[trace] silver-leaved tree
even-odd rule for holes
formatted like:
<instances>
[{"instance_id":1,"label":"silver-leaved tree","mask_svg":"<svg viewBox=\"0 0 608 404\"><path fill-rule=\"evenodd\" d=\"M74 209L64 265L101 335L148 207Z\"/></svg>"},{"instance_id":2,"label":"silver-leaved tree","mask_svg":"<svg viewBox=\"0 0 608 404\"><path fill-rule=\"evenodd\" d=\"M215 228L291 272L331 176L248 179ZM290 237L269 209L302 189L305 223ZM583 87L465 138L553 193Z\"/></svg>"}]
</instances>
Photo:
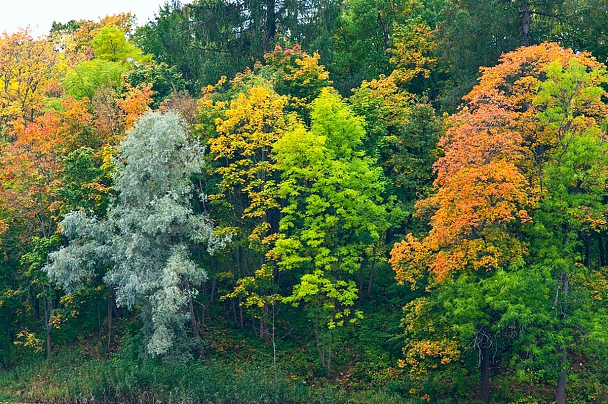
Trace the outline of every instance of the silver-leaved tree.
<instances>
[{"instance_id":1,"label":"silver-leaved tree","mask_svg":"<svg viewBox=\"0 0 608 404\"><path fill-rule=\"evenodd\" d=\"M182 353L195 342L200 355L200 344L196 343L197 331L192 316L192 300L195 288L207 279L207 272L190 258L190 248L204 242L211 254L228 241L215 235L212 222L206 214L194 212L192 202L197 198L204 198L204 195L196 195L191 176L202 171L204 149L199 143L189 138L185 122L176 114L169 112L145 114L120 145L115 159L114 190L115 196L108 210L106 219L95 218L82 211L68 213L61 223L62 232L70 241L68 245L50 255L50 263L45 267L50 279L63 287L68 294L79 290L86 280L105 270L104 281L115 290L117 305L128 308L137 307L141 312L146 353L156 356ZM187 323L192 324L194 338L188 337Z\"/></svg>"}]
</instances>

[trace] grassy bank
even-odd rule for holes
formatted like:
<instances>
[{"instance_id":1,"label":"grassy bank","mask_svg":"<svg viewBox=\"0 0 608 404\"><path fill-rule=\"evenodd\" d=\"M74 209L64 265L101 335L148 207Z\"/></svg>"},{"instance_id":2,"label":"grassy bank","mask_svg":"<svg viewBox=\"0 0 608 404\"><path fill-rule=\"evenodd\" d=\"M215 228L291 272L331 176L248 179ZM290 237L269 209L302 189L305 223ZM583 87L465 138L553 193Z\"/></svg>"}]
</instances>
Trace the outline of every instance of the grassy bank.
<instances>
[{"instance_id":1,"label":"grassy bank","mask_svg":"<svg viewBox=\"0 0 608 404\"><path fill-rule=\"evenodd\" d=\"M280 370L275 373L273 367L266 364L209 362L193 361L186 363L166 363L150 360L142 360L133 349L126 349L108 358L94 357L78 349L60 351L50 359L34 358L9 371L3 372L0 377L0 402L108 402L135 403L139 402L204 403L355 403L414 404L420 402L387 390L371 390L345 391L330 384L316 385Z\"/></svg>"}]
</instances>

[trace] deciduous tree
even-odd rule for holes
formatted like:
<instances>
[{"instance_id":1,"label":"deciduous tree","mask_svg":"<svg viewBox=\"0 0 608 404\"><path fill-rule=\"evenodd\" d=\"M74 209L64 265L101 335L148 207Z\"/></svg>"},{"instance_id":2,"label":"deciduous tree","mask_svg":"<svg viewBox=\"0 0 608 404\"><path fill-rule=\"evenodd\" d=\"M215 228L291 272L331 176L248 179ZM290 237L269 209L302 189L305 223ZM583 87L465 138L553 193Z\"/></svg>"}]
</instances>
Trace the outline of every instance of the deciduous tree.
<instances>
[{"instance_id":1,"label":"deciduous tree","mask_svg":"<svg viewBox=\"0 0 608 404\"><path fill-rule=\"evenodd\" d=\"M60 284L70 293L81 288L84 282L106 266L108 270L104 277L105 281L115 288L117 305L130 308L138 306L143 320L146 351L151 355L180 354L194 342L198 355L202 354L196 322L191 304L195 288L207 279L207 273L190 256L189 245L206 242L212 252L225 241L215 237L212 224L206 215L194 213L190 199L203 197L195 194L190 176L201 171L203 158L201 145L189 139L184 122L175 113L164 114L153 113L145 114L120 145L115 163L114 188L117 198L111 203L106 220L88 216L85 211L75 211L67 215L61 223L63 234L71 240L70 244L51 255L52 263L46 267L49 277ZM191 324L194 338L186 339L184 326L187 321Z\"/></svg>"}]
</instances>

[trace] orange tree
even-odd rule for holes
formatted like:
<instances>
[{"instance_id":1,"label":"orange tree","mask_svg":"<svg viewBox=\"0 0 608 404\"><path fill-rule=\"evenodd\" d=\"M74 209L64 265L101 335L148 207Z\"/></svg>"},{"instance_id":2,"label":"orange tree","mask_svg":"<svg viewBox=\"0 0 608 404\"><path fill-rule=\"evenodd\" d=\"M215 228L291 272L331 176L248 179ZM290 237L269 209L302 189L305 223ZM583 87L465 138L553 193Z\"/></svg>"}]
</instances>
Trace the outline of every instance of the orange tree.
<instances>
[{"instance_id":1,"label":"orange tree","mask_svg":"<svg viewBox=\"0 0 608 404\"><path fill-rule=\"evenodd\" d=\"M484 70L479 83L465 99L467 105L449 121L450 128L440 142L446 154L436 162L437 176L434 193L417 205L419 215L428 218L431 229L421 240L411 235L394 247L391 260L399 281L420 289L421 297L406 305L404 323L406 340L403 365L409 369L414 391L437 383L457 391L468 384L473 373L480 377L479 398L489 401L491 365L522 380L526 377L557 385L556 400L563 403L568 355L577 353L576 342L585 341L598 350L604 336L593 326L605 316L599 300L604 293L600 286L602 260L595 258L589 243L600 238L605 226L604 211L606 149L604 138L603 66L586 54L576 54L551 43L520 49L503 56L499 65ZM490 348L496 353L490 358Z\"/></svg>"}]
</instances>

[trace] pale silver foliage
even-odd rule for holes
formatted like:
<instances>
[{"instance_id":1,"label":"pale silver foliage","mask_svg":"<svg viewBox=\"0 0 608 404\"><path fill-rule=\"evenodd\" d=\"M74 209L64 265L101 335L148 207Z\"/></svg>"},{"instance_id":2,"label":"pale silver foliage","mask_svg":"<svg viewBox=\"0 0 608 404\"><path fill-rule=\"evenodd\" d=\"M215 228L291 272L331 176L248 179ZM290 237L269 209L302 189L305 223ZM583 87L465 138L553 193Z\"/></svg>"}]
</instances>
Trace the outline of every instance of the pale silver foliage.
<instances>
[{"instance_id":1,"label":"pale silver foliage","mask_svg":"<svg viewBox=\"0 0 608 404\"><path fill-rule=\"evenodd\" d=\"M195 287L207 279L206 271L190 259L189 245L205 242L211 254L228 240L215 236L212 223L206 215L193 212L191 201L195 196L191 176L202 171L204 149L198 142L190 140L183 120L173 113L163 113L149 113L143 116L119 147L114 178L114 189L116 196L109 209L107 219L100 221L87 217L83 212L71 212L61 223L63 233L72 240L69 245L51 255L51 263L46 269L51 279L63 286L70 293L82 286L83 280L94 275L101 265L107 267L104 281L115 288L117 305L130 308L136 305L142 310L147 352L154 355L162 355L173 349L178 335L183 335L185 323L189 318L187 308Z\"/></svg>"}]
</instances>

